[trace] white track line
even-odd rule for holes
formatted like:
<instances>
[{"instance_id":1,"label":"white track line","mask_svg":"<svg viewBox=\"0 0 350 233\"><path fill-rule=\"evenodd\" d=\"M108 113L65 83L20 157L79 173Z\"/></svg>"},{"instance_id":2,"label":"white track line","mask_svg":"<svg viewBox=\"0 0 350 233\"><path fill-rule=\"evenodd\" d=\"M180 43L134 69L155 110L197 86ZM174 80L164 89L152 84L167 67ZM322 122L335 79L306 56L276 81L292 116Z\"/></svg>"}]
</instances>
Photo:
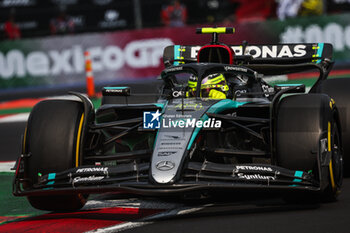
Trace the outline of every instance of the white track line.
<instances>
[{"instance_id":1,"label":"white track line","mask_svg":"<svg viewBox=\"0 0 350 233\"><path fill-rule=\"evenodd\" d=\"M115 199L105 200L89 200L86 204L83 209L89 210L92 209L108 208L112 207L129 208L151 209L159 209L166 210L178 208L184 206L182 205L177 203L163 202L165 201L155 200L146 200L134 198L126 199L119 199L117 196Z\"/></svg>"},{"instance_id":2,"label":"white track line","mask_svg":"<svg viewBox=\"0 0 350 233\"><path fill-rule=\"evenodd\" d=\"M22 122L26 122L28 120L29 114L30 113L22 113L20 114L13 115L6 117L0 118L0 123L7 123Z\"/></svg>"},{"instance_id":3,"label":"white track line","mask_svg":"<svg viewBox=\"0 0 350 233\"><path fill-rule=\"evenodd\" d=\"M81 102L81 99L79 97L72 95L65 95L61 96L57 96L45 97L45 99L56 100L72 100ZM82 94L86 97L89 97L85 94Z\"/></svg>"},{"instance_id":4,"label":"white track line","mask_svg":"<svg viewBox=\"0 0 350 233\"><path fill-rule=\"evenodd\" d=\"M97 229L95 230L85 232L87 233L110 233L119 232L133 228L140 227L146 225L148 225L154 223L154 220L182 215L188 214L191 213L196 212L205 208L204 206L202 207L191 208L187 207L182 207L174 209L170 209L170 210L153 215L143 218L137 221L132 222L128 222L108 227L104 228Z\"/></svg>"},{"instance_id":5,"label":"white track line","mask_svg":"<svg viewBox=\"0 0 350 233\"><path fill-rule=\"evenodd\" d=\"M29 116L29 113L22 113L14 115L13 115L6 117L0 118L0 123L5 123L22 122L26 122ZM61 96L57 96L47 97L43 98L43 100L47 99L48 100L56 99L57 100L72 100L81 102L81 101L77 96L69 95L65 95Z\"/></svg>"},{"instance_id":6,"label":"white track line","mask_svg":"<svg viewBox=\"0 0 350 233\"><path fill-rule=\"evenodd\" d=\"M154 223L152 222L128 222L120 224L111 227L103 228L98 229L86 232L87 233L110 233L119 232L130 229L143 226L146 225Z\"/></svg>"},{"instance_id":7,"label":"white track line","mask_svg":"<svg viewBox=\"0 0 350 233\"><path fill-rule=\"evenodd\" d=\"M286 75L276 75L272 76L266 76L262 79L264 79L264 81L269 82L275 82L288 81L288 76Z\"/></svg>"},{"instance_id":8,"label":"white track line","mask_svg":"<svg viewBox=\"0 0 350 233\"><path fill-rule=\"evenodd\" d=\"M13 168L15 164L15 161L11 161L7 162L0 162L0 172L13 172L15 171L10 169Z\"/></svg>"},{"instance_id":9,"label":"white track line","mask_svg":"<svg viewBox=\"0 0 350 233\"><path fill-rule=\"evenodd\" d=\"M6 123L21 122L25 122L28 120L29 114L30 113L21 113L19 114L13 115L1 118L0 119L0 123ZM64 100L68 100L81 101L78 97L71 95L64 95L66 96L61 96L47 97L43 99L49 99Z\"/></svg>"}]
</instances>

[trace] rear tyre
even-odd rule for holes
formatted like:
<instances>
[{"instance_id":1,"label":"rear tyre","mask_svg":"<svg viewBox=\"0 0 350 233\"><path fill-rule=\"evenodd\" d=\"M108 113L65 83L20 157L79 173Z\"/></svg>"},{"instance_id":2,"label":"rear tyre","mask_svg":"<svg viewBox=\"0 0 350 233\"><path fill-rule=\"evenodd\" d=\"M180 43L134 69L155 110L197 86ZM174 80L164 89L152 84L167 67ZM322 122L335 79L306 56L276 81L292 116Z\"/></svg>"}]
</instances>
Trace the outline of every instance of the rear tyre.
<instances>
[{"instance_id":1,"label":"rear tyre","mask_svg":"<svg viewBox=\"0 0 350 233\"><path fill-rule=\"evenodd\" d=\"M335 79L330 79L324 80L321 84L315 91L319 93L324 93L334 99L336 104L339 111L340 119L340 123L342 134L342 138L344 161L344 175L348 177L350 176L350 130L347 129L350 127L350 78L339 78Z\"/></svg>"},{"instance_id":2,"label":"rear tyre","mask_svg":"<svg viewBox=\"0 0 350 233\"><path fill-rule=\"evenodd\" d=\"M75 167L79 165L79 145L82 131L83 115L83 106L81 102L66 100L47 100L39 103L34 107L28 120L27 129L25 140L25 149L26 153L31 155L28 159L26 172L26 176L33 181L27 188L31 189L33 184L37 183L39 172L43 175L50 173L60 172L67 169ZM52 211L70 211L82 208L86 202L86 198L80 194L69 194L71 195L49 196L29 196L27 197L31 205L36 209Z\"/></svg>"},{"instance_id":3,"label":"rear tyre","mask_svg":"<svg viewBox=\"0 0 350 233\"><path fill-rule=\"evenodd\" d=\"M337 124L337 117L335 107L328 96L321 94L309 94L305 95L295 95L283 98L279 105L276 126L276 155L277 165L292 170L299 170L314 173L316 179L320 179L324 181L321 185L322 192L321 195L294 195L294 198L287 198L288 201L299 199L299 201L305 200L309 201L311 200L315 201L321 198L329 200L335 200L340 190L342 179L342 159L340 134ZM321 171L319 172L317 156L321 155L321 141L327 140L327 145L326 149L329 149L328 140L332 140L329 144L332 152L332 160L330 164L322 166Z\"/></svg>"}]
</instances>

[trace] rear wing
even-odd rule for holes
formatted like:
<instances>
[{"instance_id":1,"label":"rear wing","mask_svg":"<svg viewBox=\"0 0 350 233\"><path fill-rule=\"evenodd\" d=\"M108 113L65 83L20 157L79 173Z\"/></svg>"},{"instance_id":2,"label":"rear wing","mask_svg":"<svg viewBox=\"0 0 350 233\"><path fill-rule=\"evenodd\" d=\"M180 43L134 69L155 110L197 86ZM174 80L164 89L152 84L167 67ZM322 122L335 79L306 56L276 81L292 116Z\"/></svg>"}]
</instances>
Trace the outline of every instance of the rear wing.
<instances>
[{"instance_id":1,"label":"rear wing","mask_svg":"<svg viewBox=\"0 0 350 233\"><path fill-rule=\"evenodd\" d=\"M327 59L332 60L333 48L332 44L326 43L307 43L303 44L282 44L258 45L254 44L246 46L243 53L243 45L228 45L234 52L234 63L238 63L243 61L243 64L287 64L316 63L320 63L322 60ZM166 66L182 64L193 62L197 62L197 55L202 46L194 45L185 46L179 45L165 47L163 54L163 61Z\"/></svg>"}]
</instances>

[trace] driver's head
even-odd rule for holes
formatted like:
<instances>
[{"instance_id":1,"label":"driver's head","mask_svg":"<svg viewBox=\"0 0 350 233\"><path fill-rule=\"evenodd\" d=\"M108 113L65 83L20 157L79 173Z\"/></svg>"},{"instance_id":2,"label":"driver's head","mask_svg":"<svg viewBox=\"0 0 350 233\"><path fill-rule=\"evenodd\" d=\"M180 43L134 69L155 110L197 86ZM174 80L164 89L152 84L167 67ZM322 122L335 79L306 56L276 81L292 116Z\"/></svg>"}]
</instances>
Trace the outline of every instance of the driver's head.
<instances>
[{"instance_id":1,"label":"driver's head","mask_svg":"<svg viewBox=\"0 0 350 233\"><path fill-rule=\"evenodd\" d=\"M225 78L223 74L211 74L204 78L201 83L201 92L200 96L206 98L226 98L226 95L229 89ZM197 88L197 80L198 80L196 76L191 76L188 82L188 84L190 96L197 96L195 95Z\"/></svg>"}]
</instances>

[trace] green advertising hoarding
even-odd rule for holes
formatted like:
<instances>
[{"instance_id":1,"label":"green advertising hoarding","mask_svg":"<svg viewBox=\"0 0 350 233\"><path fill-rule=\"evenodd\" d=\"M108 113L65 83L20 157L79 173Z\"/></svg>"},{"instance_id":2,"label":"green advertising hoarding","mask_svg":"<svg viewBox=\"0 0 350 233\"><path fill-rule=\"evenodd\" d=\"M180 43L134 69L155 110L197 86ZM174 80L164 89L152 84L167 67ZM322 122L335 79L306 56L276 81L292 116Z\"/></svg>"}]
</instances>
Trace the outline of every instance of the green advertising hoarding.
<instances>
[{"instance_id":1,"label":"green advertising hoarding","mask_svg":"<svg viewBox=\"0 0 350 233\"><path fill-rule=\"evenodd\" d=\"M279 43L314 43L325 42L333 44L334 58L337 62L350 62L350 14L343 14L341 15L334 15L319 17L307 17L289 20L284 22L272 21L267 23L277 32Z\"/></svg>"}]
</instances>

